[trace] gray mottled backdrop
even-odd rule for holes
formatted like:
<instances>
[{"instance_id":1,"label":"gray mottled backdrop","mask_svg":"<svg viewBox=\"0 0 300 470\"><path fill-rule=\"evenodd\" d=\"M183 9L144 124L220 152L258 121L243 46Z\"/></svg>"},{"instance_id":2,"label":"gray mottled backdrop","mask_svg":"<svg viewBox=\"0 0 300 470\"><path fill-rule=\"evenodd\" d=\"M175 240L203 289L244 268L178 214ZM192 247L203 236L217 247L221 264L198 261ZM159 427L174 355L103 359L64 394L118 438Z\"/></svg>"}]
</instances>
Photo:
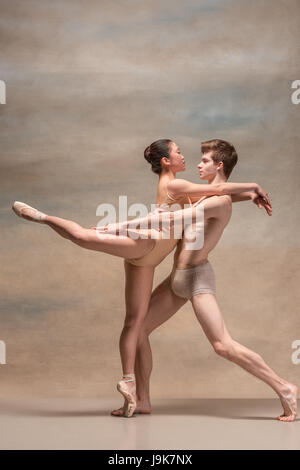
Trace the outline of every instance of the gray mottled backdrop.
<instances>
[{"instance_id":1,"label":"gray mottled backdrop","mask_svg":"<svg viewBox=\"0 0 300 470\"><path fill-rule=\"evenodd\" d=\"M118 348L118 339L124 316L124 277L122 260L100 253L84 250L61 238L44 226L27 222L16 217L11 210L13 200L24 201L54 215L74 219L86 227L97 224L96 208L102 201L117 204L119 195L127 195L129 202L154 203L158 179L143 158L144 148L154 140L164 137L174 139L180 146L187 160L186 178L196 182L201 141L217 137L232 141L238 150L239 162L232 174L231 181L259 182L270 193L275 214L269 217L249 202L234 205L232 219L219 245L210 257L217 276L217 297L228 328L235 340L258 352L280 376L299 384L300 366L292 363L292 342L300 337L299 302L299 119L300 105L291 104L291 82L299 77L299 2L295 0L164 0L85 0L12 0L0 4L0 77L7 85L7 104L0 105L1 163L1 304L0 339L6 342L8 364L0 366L0 397L47 396L110 396L121 373ZM154 366L151 394L156 397L276 397L272 389L242 369L215 354L195 318L189 304L152 335ZM170 255L156 270L155 286L171 271L172 259Z\"/></svg>"}]
</instances>

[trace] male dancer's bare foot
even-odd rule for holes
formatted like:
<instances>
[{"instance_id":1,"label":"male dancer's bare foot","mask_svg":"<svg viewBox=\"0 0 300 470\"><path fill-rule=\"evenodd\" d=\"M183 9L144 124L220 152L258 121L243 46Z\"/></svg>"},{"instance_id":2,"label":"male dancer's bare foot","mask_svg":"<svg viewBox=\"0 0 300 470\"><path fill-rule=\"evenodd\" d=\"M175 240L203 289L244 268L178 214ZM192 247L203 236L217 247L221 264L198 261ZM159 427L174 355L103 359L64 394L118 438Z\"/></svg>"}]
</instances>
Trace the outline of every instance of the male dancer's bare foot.
<instances>
[{"instance_id":1,"label":"male dancer's bare foot","mask_svg":"<svg viewBox=\"0 0 300 470\"><path fill-rule=\"evenodd\" d=\"M133 414L151 414L151 408L150 404L146 404L138 401L137 404L137 406ZM126 400L125 399L123 407L112 411L111 414L113 416L121 417L125 416L125 413L128 405Z\"/></svg>"},{"instance_id":2,"label":"male dancer's bare foot","mask_svg":"<svg viewBox=\"0 0 300 470\"><path fill-rule=\"evenodd\" d=\"M136 401L136 389L135 374L124 374L123 379L117 383L117 389L123 396L125 400L126 404L124 410L123 416L128 417L132 417L137 406Z\"/></svg>"},{"instance_id":3,"label":"male dancer's bare foot","mask_svg":"<svg viewBox=\"0 0 300 470\"><path fill-rule=\"evenodd\" d=\"M280 400L284 410L284 414L277 417L278 420L288 422L294 421L297 415L297 401L298 387L291 383L287 383L284 390L280 396Z\"/></svg>"}]
</instances>

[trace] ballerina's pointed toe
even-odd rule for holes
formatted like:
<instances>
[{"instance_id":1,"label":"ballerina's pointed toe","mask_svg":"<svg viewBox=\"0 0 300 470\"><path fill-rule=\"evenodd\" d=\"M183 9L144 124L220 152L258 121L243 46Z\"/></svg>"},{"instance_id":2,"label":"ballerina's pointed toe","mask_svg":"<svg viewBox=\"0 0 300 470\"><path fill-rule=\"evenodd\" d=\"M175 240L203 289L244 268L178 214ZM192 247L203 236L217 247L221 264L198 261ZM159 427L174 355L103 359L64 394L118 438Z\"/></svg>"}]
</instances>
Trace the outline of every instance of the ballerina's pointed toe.
<instances>
[{"instance_id":1,"label":"ballerina's pointed toe","mask_svg":"<svg viewBox=\"0 0 300 470\"><path fill-rule=\"evenodd\" d=\"M12 208L16 215L23 218L27 220L43 223L47 215L30 206L24 203L19 201L15 201L12 207Z\"/></svg>"}]
</instances>

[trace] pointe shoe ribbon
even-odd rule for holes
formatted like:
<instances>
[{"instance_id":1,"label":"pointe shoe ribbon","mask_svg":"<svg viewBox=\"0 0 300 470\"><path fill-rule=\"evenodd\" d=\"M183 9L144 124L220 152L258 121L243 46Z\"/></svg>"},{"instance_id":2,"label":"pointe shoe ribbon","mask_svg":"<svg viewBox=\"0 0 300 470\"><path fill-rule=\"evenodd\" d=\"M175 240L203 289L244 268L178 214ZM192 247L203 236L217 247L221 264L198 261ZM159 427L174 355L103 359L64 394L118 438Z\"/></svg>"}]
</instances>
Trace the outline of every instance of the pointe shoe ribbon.
<instances>
[{"instance_id":1,"label":"pointe shoe ribbon","mask_svg":"<svg viewBox=\"0 0 300 470\"><path fill-rule=\"evenodd\" d=\"M46 216L47 215L30 206L24 203L19 201L15 201L12 207L13 211L20 217L24 218L27 220L35 221L41 223L45 220ZM24 212L26 209L26 215Z\"/></svg>"}]
</instances>

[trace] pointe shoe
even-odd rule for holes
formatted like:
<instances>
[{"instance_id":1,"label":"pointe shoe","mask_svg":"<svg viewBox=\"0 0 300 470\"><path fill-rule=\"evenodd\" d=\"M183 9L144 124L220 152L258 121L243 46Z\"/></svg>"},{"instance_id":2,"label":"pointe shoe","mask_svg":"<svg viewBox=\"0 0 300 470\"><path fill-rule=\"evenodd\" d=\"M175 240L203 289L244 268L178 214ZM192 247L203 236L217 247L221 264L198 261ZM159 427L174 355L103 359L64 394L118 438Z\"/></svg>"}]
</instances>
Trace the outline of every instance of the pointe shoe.
<instances>
[{"instance_id":1,"label":"pointe shoe","mask_svg":"<svg viewBox=\"0 0 300 470\"><path fill-rule=\"evenodd\" d=\"M128 374L124 375L122 380L118 382L117 386L117 390L122 394L126 401L127 402L125 408L124 406L124 411L123 416L128 417L132 417L136 408L136 400L135 396L136 390L136 386L134 385L133 389L131 390L126 384L130 382L134 382L135 383L135 374Z\"/></svg>"},{"instance_id":2,"label":"pointe shoe","mask_svg":"<svg viewBox=\"0 0 300 470\"><path fill-rule=\"evenodd\" d=\"M18 216L23 218L27 220L34 221L39 223L43 223L47 215L30 206L24 203L19 201L15 201L12 207L13 210ZM26 208L26 215L24 212Z\"/></svg>"}]
</instances>

